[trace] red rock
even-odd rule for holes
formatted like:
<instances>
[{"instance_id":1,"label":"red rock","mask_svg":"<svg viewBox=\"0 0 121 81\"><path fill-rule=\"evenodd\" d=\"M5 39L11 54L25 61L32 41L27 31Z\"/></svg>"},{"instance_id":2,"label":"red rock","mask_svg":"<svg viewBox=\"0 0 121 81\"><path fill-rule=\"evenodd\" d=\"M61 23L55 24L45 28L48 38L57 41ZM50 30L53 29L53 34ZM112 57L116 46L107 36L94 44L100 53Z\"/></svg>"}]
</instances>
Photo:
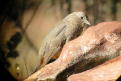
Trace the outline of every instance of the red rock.
<instances>
[{"instance_id":1,"label":"red rock","mask_svg":"<svg viewBox=\"0 0 121 81\"><path fill-rule=\"evenodd\" d=\"M83 72L78 74L71 75L68 79L68 81L116 81L117 79L121 74L121 56L117 57L109 61L105 62L105 63L98 66L94 68Z\"/></svg>"},{"instance_id":2,"label":"red rock","mask_svg":"<svg viewBox=\"0 0 121 81\"><path fill-rule=\"evenodd\" d=\"M95 63L100 64L98 63L103 62L110 59L120 55L119 50L120 52L121 46L121 22L104 22L99 24L98 24L89 28L79 37L74 40L73 40L65 45L63 49L59 58L54 62L47 65L40 70L35 73L27 79L25 80L27 81L32 80L32 81L36 79L41 80L45 80L49 78L50 79L55 79L57 75L66 69L80 61L80 67L77 68L89 68L85 66L85 65L89 63Z\"/></svg>"}]
</instances>

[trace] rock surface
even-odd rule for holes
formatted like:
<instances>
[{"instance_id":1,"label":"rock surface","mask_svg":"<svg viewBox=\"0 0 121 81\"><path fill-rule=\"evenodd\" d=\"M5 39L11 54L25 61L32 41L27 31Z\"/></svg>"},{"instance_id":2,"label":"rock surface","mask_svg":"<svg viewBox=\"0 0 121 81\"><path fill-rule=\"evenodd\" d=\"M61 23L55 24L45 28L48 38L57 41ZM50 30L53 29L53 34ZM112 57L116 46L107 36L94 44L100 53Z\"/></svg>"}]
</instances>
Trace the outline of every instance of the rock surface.
<instances>
[{"instance_id":1,"label":"rock surface","mask_svg":"<svg viewBox=\"0 0 121 81\"><path fill-rule=\"evenodd\" d=\"M118 57L117 57L104 63L105 64L102 64L94 68L78 74L71 75L68 79L68 81L116 81L119 76L120 78L121 74L121 56L120 56Z\"/></svg>"},{"instance_id":2,"label":"rock surface","mask_svg":"<svg viewBox=\"0 0 121 81\"><path fill-rule=\"evenodd\" d=\"M47 65L29 77L25 81L43 80L45 80L50 79L55 80L58 75L59 74L66 69L79 62L80 63L78 67L82 71L86 70L95 66L106 61L107 60L111 59L115 57L120 56L121 44L121 22L117 22L116 21L112 22L104 22L96 25L89 28L79 37L74 40L73 40L65 45L63 49L59 58L55 61L54 62ZM79 70L78 72L80 72Z\"/></svg>"}]
</instances>

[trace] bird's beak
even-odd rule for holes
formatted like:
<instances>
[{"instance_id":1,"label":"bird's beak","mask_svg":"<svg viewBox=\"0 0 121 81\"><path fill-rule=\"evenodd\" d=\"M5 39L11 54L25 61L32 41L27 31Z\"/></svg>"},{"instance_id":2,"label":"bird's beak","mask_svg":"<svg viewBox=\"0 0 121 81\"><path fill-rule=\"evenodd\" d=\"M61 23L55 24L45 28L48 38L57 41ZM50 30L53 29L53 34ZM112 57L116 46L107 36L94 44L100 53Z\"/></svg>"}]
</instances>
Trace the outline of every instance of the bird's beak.
<instances>
[{"instance_id":1,"label":"bird's beak","mask_svg":"<svg viewBox=\"0 0 121 81\"><path fill-rule=\"evenodd\" d=\"M86 19L84 19L84 24L91 25L89 21Z\"/></svg>"}]
</instances>

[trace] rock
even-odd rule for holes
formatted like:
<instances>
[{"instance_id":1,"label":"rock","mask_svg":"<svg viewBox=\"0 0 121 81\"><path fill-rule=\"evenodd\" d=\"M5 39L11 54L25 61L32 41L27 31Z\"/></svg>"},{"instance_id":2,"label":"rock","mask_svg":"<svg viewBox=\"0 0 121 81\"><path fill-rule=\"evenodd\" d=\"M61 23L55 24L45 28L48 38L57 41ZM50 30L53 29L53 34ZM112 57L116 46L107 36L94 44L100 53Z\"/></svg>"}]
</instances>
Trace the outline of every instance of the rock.
<instances>
[{"instance_id":1,"label":"rock","mask_svg":"<svg viewBox=\"0 0 121 81\"><path fill-rule=\"evenodd\" d=\"M54 62L47 65L29 77L25 81L43 80L45 80L50 79L55 80L58 75L66 69L71 67L72 66L77 63L79 63L78 67L77 72L81 72L85 70L89 69L106 61L107 60L111 59L115 57L120 56L121 42L121 22L117 22L116 21L112 22L104 22L88 28L81 36L71 41L65 45L63 49L59 58L55 61ZM70 70L67 72L75 71L75 69L74 70ZM63 81L65 81L64 80L60 80ZM62 79L62 77L60 78ZM65 78L67 78L66 76Z\"/></svg>"},{"instance_id":2,"label":"rock","mask_svg":"<svg viewBox=\"0 0 121 81\"><path fill-rule=\"evenodd\" d=\"M102 64L94 68L83 72L78 74L71 75L68 79L68 81L116 81L119 76L120 78L121 74L121 56L117 57L104 63L105 64Z\"/></svg>"}]
</instances>

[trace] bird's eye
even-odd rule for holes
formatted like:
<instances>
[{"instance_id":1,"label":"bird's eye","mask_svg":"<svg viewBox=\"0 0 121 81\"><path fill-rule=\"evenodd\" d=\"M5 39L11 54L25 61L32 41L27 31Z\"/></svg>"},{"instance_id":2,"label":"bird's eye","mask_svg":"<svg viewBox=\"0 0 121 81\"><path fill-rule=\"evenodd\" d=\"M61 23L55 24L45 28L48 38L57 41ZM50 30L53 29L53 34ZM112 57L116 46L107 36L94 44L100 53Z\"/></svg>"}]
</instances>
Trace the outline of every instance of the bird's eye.
<instances>
[{"instance_id":1,"label":"bird's eye","mask_svg":"<svg viewBox=\"0 0 121 81\"><path fill-rule=\"evenodd\" d=\"M83 19L83 17L80 18Z\"/></svg>"}]
</instances>

